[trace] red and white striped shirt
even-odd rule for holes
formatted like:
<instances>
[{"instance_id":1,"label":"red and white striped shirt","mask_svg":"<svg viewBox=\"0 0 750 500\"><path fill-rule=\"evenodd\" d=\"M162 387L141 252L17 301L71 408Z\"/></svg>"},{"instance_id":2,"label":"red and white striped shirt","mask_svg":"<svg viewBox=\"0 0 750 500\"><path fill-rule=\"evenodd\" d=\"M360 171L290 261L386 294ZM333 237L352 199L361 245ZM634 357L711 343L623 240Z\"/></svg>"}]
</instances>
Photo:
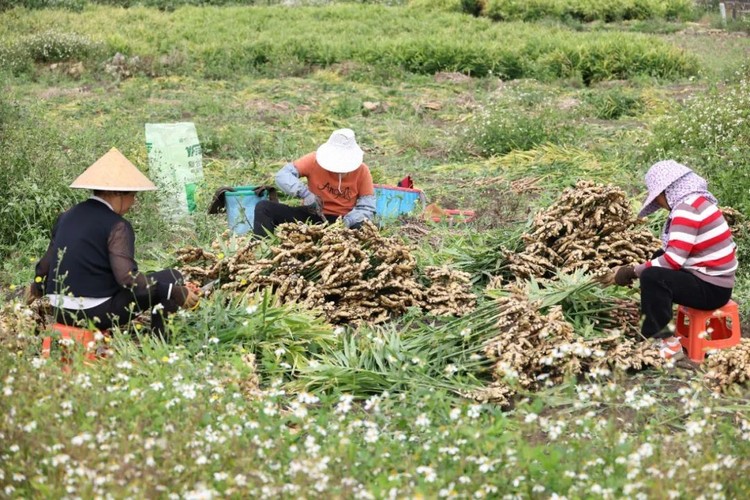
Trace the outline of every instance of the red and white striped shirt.
<instances>
[{"instance_id":1,"label":"red and white striped shirt","mask_svg":"<svg viewBox=\"0 0 750 500\"><path fill-rule=\"evenodd\" d=\"M668 240L664 254L650 261L635 267L635 272L638 277L644 269L653 266L676 270L683 269L712 284L723 287L730 288L734 287L736 269L738 264L736 258L736 247L729 227L719 208L713 203L701 195L694 195L686 198L671 213L671 222L668 232Z\"/></svg>"}]
</instances>

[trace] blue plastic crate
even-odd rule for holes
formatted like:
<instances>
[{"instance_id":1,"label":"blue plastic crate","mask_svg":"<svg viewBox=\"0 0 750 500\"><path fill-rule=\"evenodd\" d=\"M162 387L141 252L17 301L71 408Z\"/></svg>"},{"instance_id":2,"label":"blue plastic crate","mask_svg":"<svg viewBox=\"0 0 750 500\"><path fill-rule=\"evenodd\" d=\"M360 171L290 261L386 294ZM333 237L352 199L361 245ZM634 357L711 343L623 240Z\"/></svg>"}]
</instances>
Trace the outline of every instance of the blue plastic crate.
<instances>
[{"instance_id":1,"label":"blue plastic crate","mask_svg":"<svg viewBox=\"0 0 750 500\"><path fill-rule=\"evenodd\" d=\"M374 188L376 199L376 215L381 221L389 219L394 219L401 215L409 214L424 208L424 202L425 198L424 194L421 190L376 184Z\"/></svg>"},{"instance_id":2,"label":"blue plastic crate","mask_svg":"<svg viewBox=\"0 0 750 500\"><path fill-rule=\"evenodd\" d=\"M253 228L255 207L259 201L268 197L258 197L254 192L255 186L239 186L234 188L236 191L229 191L225 193L225 203L229 227L235 234L240 235L250 232Z\"/></svg>"}]
</instances>

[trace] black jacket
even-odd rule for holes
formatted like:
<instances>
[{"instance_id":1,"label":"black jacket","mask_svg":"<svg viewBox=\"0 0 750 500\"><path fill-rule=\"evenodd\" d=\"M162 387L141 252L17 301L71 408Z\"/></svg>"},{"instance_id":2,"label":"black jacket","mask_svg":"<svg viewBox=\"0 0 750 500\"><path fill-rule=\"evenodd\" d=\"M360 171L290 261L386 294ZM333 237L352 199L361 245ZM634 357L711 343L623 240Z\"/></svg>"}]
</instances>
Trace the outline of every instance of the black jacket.
<instances>
[{"instance_id":1,"label":"black jacket","mask_svg":"<svg viewBox=\"0 0 750 500\"><path fill-rule=\"evenodd\" d=\"M36 266L36 274L43 278L45 293L68 294L78 297L110 297L125 286L133 284L133 278L139 273L134 258L135 235L129 222L98 200L90 199L76 205L69 210L60 215L53 228L51 242L45 255Z\"/></svg>"}]
</instances>

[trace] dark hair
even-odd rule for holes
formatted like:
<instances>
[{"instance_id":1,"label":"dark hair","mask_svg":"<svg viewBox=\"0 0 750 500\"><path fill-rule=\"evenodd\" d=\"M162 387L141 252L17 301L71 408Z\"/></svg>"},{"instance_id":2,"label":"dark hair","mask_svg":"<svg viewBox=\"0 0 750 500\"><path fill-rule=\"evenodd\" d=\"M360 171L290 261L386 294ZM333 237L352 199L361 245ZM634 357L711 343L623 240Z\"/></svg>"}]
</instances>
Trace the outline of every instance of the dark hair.
<instances>
[{"instance_id":1,"label":"dark hair","mask_svg":"<svg viewBox=\"0 0 750 500\"><path fill-rule=\"evenodd\" d=\"M93 190L94 197L95 196L100 196L103 194L109 193L123 196L136 193L136 191L119 191L99 190Z\"/></svg>"}]
</instances>

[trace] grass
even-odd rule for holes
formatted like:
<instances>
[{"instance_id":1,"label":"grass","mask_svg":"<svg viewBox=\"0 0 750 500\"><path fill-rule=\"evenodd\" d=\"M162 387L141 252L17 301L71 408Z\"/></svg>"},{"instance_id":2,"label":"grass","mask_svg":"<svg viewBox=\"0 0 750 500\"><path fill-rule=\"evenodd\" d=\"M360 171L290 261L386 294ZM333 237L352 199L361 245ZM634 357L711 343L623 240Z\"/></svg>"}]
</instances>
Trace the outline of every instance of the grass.
<instances>
[{"instance_id":1,"label":"grass","mask_svg":"<svg viewBox=\"0 0 750 500\"><path fill-rule=\"evenodd\" d=\"M580 73L586 82L644 74L656 77L670 78L693 74L697 68L692 58L657 39L643 35L615 33L579 33L553 26L541 33L521 23L499 25L484 19L468 18L460 14L413 11L406 17L392 7L337 5L323 10L314 7L200 8L186 7L170 13L140 8L115 11L93 6L84 14L46 10L34 11L18 19L12 12L0 26L0 40L5 40L6 66L28 68L27 58L35 56L28 46L37 43L32 38L41 26L55 25L56 31L49 34L48 44L64 44L59 38L84 36L104 46L110 57L119 52L129 56L138 55L146 71L170 74L200 74L209 78L224 80L259 71L280 75L298 72L310 66L327 66L346 61L430 74L442 71L457 71L476 76L495 75L508 79L529 77L548 79ZM25 36L11 42L8 33ZM175 64L169 57L183 60L184 64ZM281 32L290 34L279 38Z\"/></svg>"},{"instance_id":2,"label":"grass","mask_svg":"<svg viewBox=\"0 0 750 500\"><path fill-rule=\"evenodd\" d=\"M10 294L29 281L56 213L84 195L66 188L75 175L114 145L147 172L143 125L148 122L194 121L203 147L206 178L197 195L203 213L216 186L269 183L279 166L317 147L335 127L353 127L377 182L393 183L407 174L439 205L477 210L476 225L429 225L413 251L421 266L446 264L471 273L478 292L490 275L506 274L501 251L514 246L533 213L579 179L616 183L632 195L634 209L644 194L641 179L656 145L674 137L662 125L691 111L684 98L727 83L738 89L748 38L668 30L665 35L632 35L633 24L581 25L582 32L552 24L494 23L460 14L406 13L405 7L353 5L299 9L187 7L170 12L85 5L82 12L14 9L2 14L0 33L3 47L26 47L37 33L75 34L85 38L54 38L75 47L72 57L29 57L24 66L3 73L0 101L0 212L4 221L0 230L0 306L14 310ZM310 312L274 304L269 295L207 300L198 311L178 317L169 343L125 331L114 334L112 359L89 367L77 358L70 374L55 359L44 361L22 310L11 313L27 337L8 336L8 324L0 323L0 495L5 497L225 495L241 497L546 497L722 496L739 499L749 494L750 414L745 386L718 397L701 385L701 373L683 367L576 380L536 393L521 393L507 409L456 395L487 382L487 374L456 335L479 335L488 324L486 307L456 323L413 312L378 329L331 328ZM170 226L156 211L156 195L146 195L129 216L138 235L138 262L147 270L174 265L173 248L193 243L206 247L226 229L226 219L197 213L190 231ZM623 55L615 63L628 66L646 45L666 64L693 60L696 72L611 71L597 81L576 65L589 55ZM520 61L518 75L468 71L451 61L493 50L509 38L510 52L492 64ZM586 289L569 310L590 333L589 303L610 292ZM743 305L750 296L744 263L733 298ZM271 57L267 64L248 63L257 39ZM130 60L125 67L106 69L116 50ZM313 20L309 34L327 43L310 44L298 27ZM416 47L409 59L392 49L400 44ZM385 64L371 64L364 47L372 47ZM693 135L689 146L699 150L701 135ZM407 229L391 226L383 232L399 235ZM712 188L728 185L711 176ZM451 364L471 368L453 374ZM343 53L345 37L355 49ZM381 103L373 112L363 102ZM530 133L517 132L523 120Z\"/></svg>"},{"instance_id":3,"label":"grass","mask_svg":"<svg viewBox=\"0 0 750 500\"><path fill-rule=\"evenodd\" d=\"M597 2L590 2L578 0L536 0L525 2L520 2L513 0L488 0L482 14L496 20L514 20L535 21L543 18L564 19L570 19L581 22L603 21L608 22L627 20L672 19L692 19L697 10L694 2L683 0L664 1L660 0L631 1L625 0L605 0Z\"/></svg>"},{"instance_id":4,"label":"grass","mask_svg":"<svg viewBox=\"0 0 750 500\"><path fill-rule=\"evenodd\" d=\"M2 352L3 395L0 405L5 415L0 431L11 444L5 451L0 483L10 498L31 491L55 497L64 486L86 496L109 493L116 496L204 495L211 491L231 495L274 496L319 495L380 497L389 494L437 496L442 491L456 495L587 496L631 494L692 496L710 491L737 498L747 494L748 422L726 425L745 408L743 400L707 398L704 391L668 374L661 379L628 378L600 386L596 384L569 384L526 398L510 413L424 390L400 395L381 394L354 405L346 395L285 394L275 386L248 395L241 382L251 375L239 364L207 347L202 358L190 359L181 349L144 342L141 351L125 350L117 359L92 369L77 369L71 378L52 366L34 367L28 359L12 359ZM33 393L43 404L23 405L17 398Z\"/></svg>"},{"instance_id":5,"label":"grass","mask_svg":"<svg viewBox=\"0 0 750 500\"><path fill-rule=\"evenodd\" d=\"M736 81L745 66L750 50L750 40L747 36L735 35L726 32L712 33L708 32L704 23L690 28L689 35L671 35L667 37L672 42L695 54L700 60L701 73L705 75L707 79L712 81L721 80ZM707 45L711 47L711 50L703 50ZM720 54L719 58L714 56Z\"/></svg>"}]
</instances>

